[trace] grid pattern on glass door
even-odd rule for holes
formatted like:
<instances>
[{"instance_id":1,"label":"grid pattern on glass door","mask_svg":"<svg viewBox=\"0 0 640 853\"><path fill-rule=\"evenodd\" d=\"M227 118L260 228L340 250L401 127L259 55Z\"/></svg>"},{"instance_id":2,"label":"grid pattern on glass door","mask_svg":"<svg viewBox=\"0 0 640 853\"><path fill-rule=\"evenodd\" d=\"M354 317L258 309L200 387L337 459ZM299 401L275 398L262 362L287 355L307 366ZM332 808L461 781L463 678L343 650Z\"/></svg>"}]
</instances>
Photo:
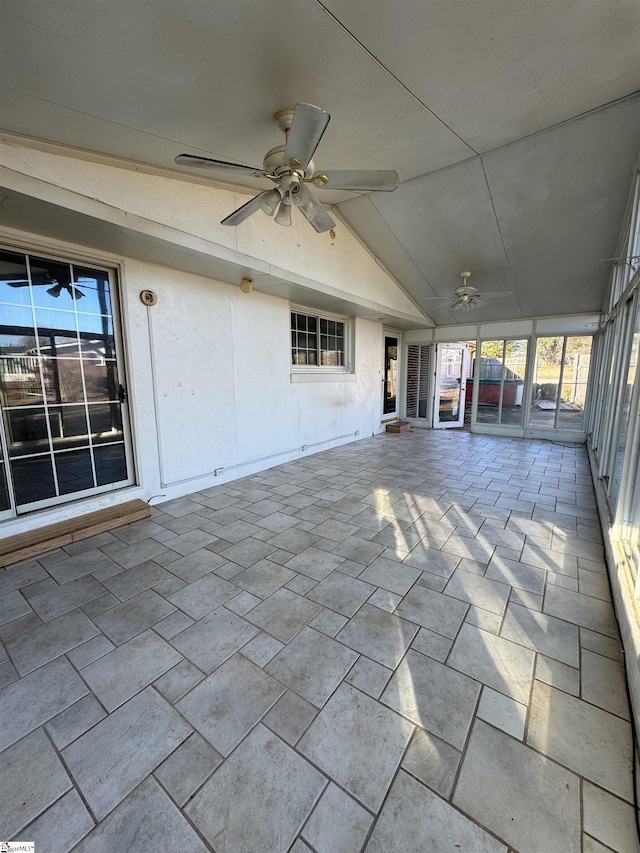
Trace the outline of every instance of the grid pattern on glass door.
<instances>
[{"instance_id":1,"label":"grid pattern on glass door","mask_svg":"<svg viewBox=\"0 0 640 853\"><path fill-rule=\"evenodd\" d=\"M0 509L8 507L12 493L16 509L128 480L123 428L121 393L116 355L112 299L108 271L12 252L4 251L0 253L0 406L2 410L0 468Z\"/></svg>"}]
</instances>

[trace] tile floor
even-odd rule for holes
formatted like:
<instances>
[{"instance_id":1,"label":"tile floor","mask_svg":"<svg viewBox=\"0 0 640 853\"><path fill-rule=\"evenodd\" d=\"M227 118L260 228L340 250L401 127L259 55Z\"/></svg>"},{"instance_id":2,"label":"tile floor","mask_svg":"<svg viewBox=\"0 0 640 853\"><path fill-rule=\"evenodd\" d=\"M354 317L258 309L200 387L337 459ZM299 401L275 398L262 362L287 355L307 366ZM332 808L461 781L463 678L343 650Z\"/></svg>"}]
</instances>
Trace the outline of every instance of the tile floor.
<instances>
[{"instance_id":1,"label":"tile floor","mask_svg":"<svg viewBox=\"0 0 640 853\"><path fill-rule=\"evenodd\" d=\"M585 450L547 443L418 430L363 440L154 507L152 517L0 572L1 837L34 842L37 853L201 853L359 853L414 853L448 851L542 853L637 853L631 775L631 730L618 641Z\"/></svg>"}]
</instances>

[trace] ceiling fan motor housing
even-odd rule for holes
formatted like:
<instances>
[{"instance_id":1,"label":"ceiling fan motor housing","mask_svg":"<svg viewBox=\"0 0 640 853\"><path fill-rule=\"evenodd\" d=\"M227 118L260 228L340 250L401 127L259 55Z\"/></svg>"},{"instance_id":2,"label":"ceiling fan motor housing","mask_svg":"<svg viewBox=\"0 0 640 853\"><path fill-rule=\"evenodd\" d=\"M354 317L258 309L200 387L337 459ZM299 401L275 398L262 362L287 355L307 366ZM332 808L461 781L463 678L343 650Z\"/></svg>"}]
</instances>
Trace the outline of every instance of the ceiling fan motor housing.
<instances>
[{"instance_id":1,"label":"ceiling fan motor housing","mask_svg":"<svg viewBox=\"0 0 640 853\"><path fill-rule=\"evenodd\" d=\"M274 147L267 152L263 161L263 168L265 172L278 177L291 171L289 163L284 161L285 145L280 145ZM298 168L295 171L302 177L310 177L315 172L315 166L312 159L310 160L306 169Z\"/></svg>"}]
</instances>

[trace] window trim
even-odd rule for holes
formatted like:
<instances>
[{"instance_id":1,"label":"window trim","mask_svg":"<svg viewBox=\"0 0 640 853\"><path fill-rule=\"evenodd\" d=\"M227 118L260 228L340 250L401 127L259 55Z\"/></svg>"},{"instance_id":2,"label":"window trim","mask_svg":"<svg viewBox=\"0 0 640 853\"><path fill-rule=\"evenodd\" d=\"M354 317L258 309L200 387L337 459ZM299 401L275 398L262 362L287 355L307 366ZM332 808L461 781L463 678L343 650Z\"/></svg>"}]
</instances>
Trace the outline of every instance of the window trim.
<instances>
[{"instance_id":1,"label":"window trim","mask_svg":"<svg viewBox=\"0 0 640 853\"><path fill-rule=\"evenodd\" d=\"M337 380L341 377L354 376L353 361L353 342L354 338L353 319L344 315L311 309L296 305L290 305L289 318L289 356L292 381L305 381L304 377L316 377L319 381L331 381L331 377ZM302 365L293 363L293 348L291 340L291 333L295 331L292 324L292 314L299 314L316 319L318 331L315 333L320 336L319 325L321 320L336 321L343 324L344 340L344 347L343 351L344 365L306 364ZM312 378L306 381L314 381ZM322 376L322 380L318 378Z\"/></svg>"}]
</instances>

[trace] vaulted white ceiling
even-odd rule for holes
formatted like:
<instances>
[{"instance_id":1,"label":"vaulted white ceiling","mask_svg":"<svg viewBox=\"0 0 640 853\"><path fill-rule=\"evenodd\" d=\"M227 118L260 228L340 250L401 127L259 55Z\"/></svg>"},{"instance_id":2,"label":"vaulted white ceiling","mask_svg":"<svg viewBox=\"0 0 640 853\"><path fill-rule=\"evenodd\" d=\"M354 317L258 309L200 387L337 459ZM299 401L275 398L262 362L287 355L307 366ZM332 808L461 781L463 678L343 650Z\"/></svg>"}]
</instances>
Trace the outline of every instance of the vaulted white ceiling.
<instances>
[{"instance_id":1,"label":"vaulted white ceiling","mask_svg":"<svg viewBox=\"0 0 640 853\"><path fill-rule=\"evenodd\" d=\"M184 152L260 166L265 152L284 139L271 120L274 112L307 101L329 111L332 120L314 157L318 168L396 168L402 181L395 193L324 193L323 200L331 203L425 312L440 324L595 311L601 307L610 268L598 262L613 255L638 156L640 134L640 4L634 0L264 0L111 0L101 3L78 0L0 0L0 127L3 131L176 171L174 156ZM482 291L512 291L467 315L452 312L435 297L450 297L465 268L473 272L470 282Z\"/></svg>"}]
</instances>

